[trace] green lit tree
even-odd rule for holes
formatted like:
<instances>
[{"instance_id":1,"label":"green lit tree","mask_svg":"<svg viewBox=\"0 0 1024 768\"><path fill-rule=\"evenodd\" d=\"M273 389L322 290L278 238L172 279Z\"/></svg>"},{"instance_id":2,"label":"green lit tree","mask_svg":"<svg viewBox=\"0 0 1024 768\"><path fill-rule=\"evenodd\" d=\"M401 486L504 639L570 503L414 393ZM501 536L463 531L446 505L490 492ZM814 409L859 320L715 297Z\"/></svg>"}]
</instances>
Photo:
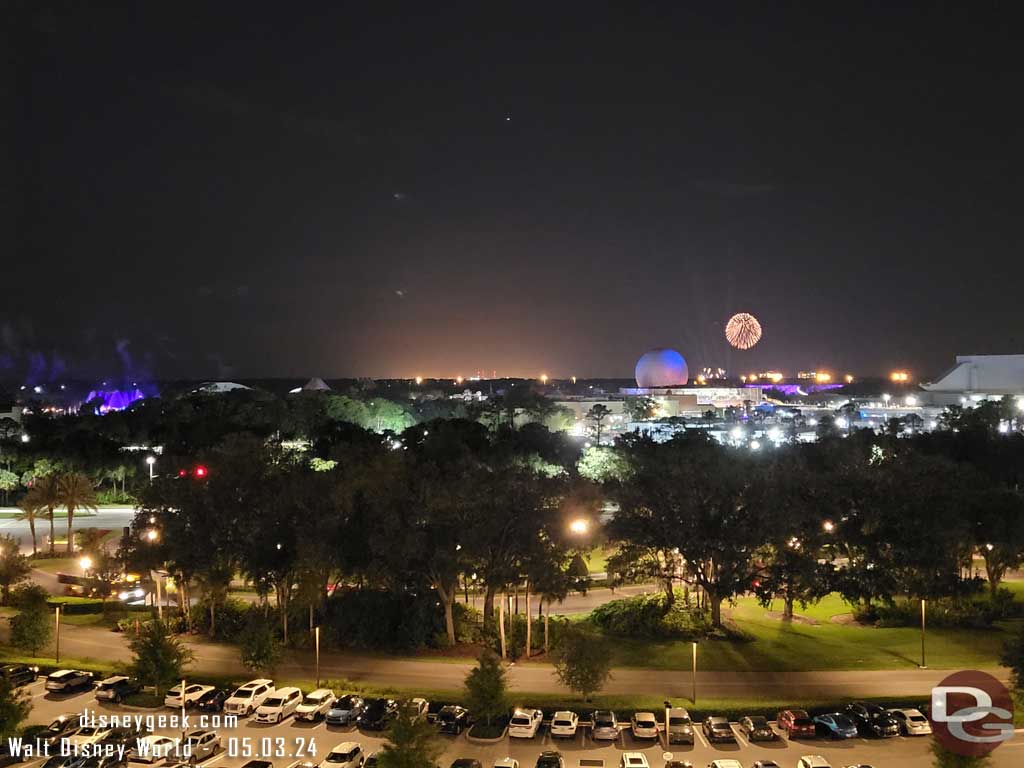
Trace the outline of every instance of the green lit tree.
<instances>
[{"instance_id":1,"label":"green lit tree","mask_svg":"<svg viewBox=\"0 0 1024 768\"><path fill-rule=\"evenodd\" d=\"M150 621L141 625L138 634L129 642L133 657L130 667L131 674L146 684L153 686L158 696L171 687L182 678L186 665L192 661L193 655L171 631L167 624L161 621Z\"/></svg>"},{"instance_id":2,"label":"green lit tree","mask_svg":"<svg viewBox=\"0 0 1024 768\"><path fill-rule=\"evenodd\" d=\"M478 718L490 725L494 718L502 716L508 709L506 672L497 655L491 649L485 649L480 655L477 665L467 675L464 682L466 707Z\"/></svg>"},{"instance_id":3,"label":"green lit tree","mask_svg":"<svg viewBox=\"0 0 1024 768\"><path fill-rule=\"evenodd\" d=\"M11 597L12 603L19 608L19 613L10 619L10 641L12 645L35 656L39 656L39 651L49 643L52 635L53 625L45 591L35 585L32 585L15 590Z\"/></svg>"},{"instance_id":4,"label":"green lit tree","mask_svg":"<svg viewBox=\"0 0 1024 768\"><path fill-rule=\"evenodd\" d=\"M248 669L256 673L268 673L273 671L281 657L281 648L271 622L255 611L250 614L250 618L240 636L240 651L242 664Z\"/></svg>"},{"instance_id":5,"label":"green lit tree","mask_svg":"<svg viewBox=\"0 0 1024 768\"><path fill-rule=\"evenodd\" d=\"M444 744L440 739L434 726L425 720L414 720L403 712L392 722L387 741L378 753L377 762L379 768L437 768L438 760L444 750Z\"/></svg>"},{"instance_id":6,"label":"green lit tree","mask_svg":"<svg viewBox=\"0 0 1024 768\"><path fill-rule=\"evenodd\" d=\"M31 569L28 559L20 553L20 545L18 540L8 534L4 534L0 539L0 604L6 605L10 598L10 594L13 587L26 579Z\"/></svg>"},{"instance_id":7,"label":"green lit tree","mask_svg":"<svg viewBox=\"0 0 1024 768\"><path fill-rule=\"evenodd\" d=\"M592 695L602 689L610 675L612 660L611 647L603 637L596 633L577 628L569 628L564 632L554 653L555 672L562 684L583 696L588 702Z\"/></svg>"},{"instance_id":8,"label":"green lit tree","mask_svg":"<svg viewBox=\"0 0 1024 768\"><path fill-rule=\"evenodd\" d=\"M7 738L17 736L22 723L28 716L31 709L31 699L25 694L14 688L4 676L0 676L0 741L6 743Z\"/></svg>"}]
</instances>

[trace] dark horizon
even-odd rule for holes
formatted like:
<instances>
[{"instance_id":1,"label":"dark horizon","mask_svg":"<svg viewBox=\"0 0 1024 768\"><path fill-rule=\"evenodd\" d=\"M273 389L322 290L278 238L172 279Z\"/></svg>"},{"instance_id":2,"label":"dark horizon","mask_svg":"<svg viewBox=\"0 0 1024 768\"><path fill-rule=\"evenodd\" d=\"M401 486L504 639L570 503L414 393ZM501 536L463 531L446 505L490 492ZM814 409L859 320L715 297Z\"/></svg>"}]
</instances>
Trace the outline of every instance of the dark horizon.
<instances>
[{"instance_id":1,"label":"dark horizon","mask_svg":"<svg viewBox=\"0 0 1024 768\"><path fill-rule=\"evenodd\" d=\"M62 377L245 378L473 376L629 377L637 358L650 347L674 346L695 372L705 365L747 370L816 368L868 377L901 368L926 381L950 367L958 354L1024 352L1024 333L1014 289L1021 249L1018 179L1023 169L1014 86L1023 74L1010 11L999 8L766 9L744 4L694 10L658 3L616 8L457 5L441 10L416 6L392 14L355 4L308 6L287 15L247 3L98 9L71 2L15 3L9 26L15 99L11 141L9 288L0 322L0 379L47 381ZM759 317L765 334L751 351L729 350L721 332L728 316L744 310Z\"/></svg>"}]
</instances>

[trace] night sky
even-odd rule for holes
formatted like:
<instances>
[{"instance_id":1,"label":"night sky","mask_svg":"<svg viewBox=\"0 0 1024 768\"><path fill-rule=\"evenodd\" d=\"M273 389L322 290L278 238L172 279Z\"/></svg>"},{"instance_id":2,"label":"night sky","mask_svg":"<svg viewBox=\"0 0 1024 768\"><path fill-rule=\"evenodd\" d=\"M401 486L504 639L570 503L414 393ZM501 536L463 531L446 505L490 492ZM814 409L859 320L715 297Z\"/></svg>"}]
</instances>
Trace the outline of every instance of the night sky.
<instances>
[{"instance_id":1,"label":"night sky","mask_svg":"<svg viewBox=\"0 0 1024 768\"><path fill-rule=\"evenodd\" d=\"M13 233L4 254L0 375L304 376L525 375L627 376L645 348L674 345L694 367L723 364L734 371L821 366L868 375L900 365L928 379L950 365L956 353L1024 352L1021 294L1021 56L1011 2L894 10L893 4L661 3L273 3L58 3L8 2L13 117L5 186ZM765 337L751 352L727 352L721 328L737 310L758 315Z\"/></svg>"}]
</instances>

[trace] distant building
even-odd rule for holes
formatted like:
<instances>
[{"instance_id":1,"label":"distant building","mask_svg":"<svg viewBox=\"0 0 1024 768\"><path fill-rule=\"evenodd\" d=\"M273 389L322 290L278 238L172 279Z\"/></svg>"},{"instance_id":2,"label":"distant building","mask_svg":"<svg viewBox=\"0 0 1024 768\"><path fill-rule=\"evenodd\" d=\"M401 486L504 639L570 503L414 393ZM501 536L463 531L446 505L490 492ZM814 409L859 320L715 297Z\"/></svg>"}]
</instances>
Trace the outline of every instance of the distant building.
<instances>
[{"instance_id":1,"label":"distant building","mask_svg":"<svg viewBox=\"0 0 1024 768\"><path fill-rule=\"evenodd\" d=\"M964 355L956 357L956 364L933 382L920 385L924 393L922 398L932 405L951 405L1000 398L1007 395L1024 398L1024 354L1010 355Z\"/></svg>"}]
</instances>

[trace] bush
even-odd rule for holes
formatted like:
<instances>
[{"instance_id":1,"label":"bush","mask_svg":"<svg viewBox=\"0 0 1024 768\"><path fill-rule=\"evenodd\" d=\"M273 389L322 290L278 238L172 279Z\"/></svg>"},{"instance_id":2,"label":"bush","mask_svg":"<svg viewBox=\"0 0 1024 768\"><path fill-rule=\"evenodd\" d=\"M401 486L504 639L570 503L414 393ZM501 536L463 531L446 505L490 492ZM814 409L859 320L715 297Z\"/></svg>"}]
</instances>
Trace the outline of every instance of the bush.
<instances>
[{"instance_id":1,"label":"bush","mask_svg":"<svg viewBox=\"0 0 1024 768\"><path fill-rule=\"evenodd\" d=\"M99 614L103 612L105 600L98 598L64 597L53 597L47 601L51 608L56 605L61 605L61 614L68 615L80 615Z\"/></svg>"},{"instance_id":2,"label":"bush","mask_svg":"<svg viewBox=\"0 0 1024 768\"><path fill-rule=\"evenodd\" d=\"M338 645L379 650L402 651L425 647L440 647L445 636L443 611L429 591L417 594L370 589L352 589L335 593L326 603L324 620L326 639ZM475 612L458 603L453 607L459 641L479 640L479 631L476 627Z\"/></svg>"},{"instance_id":3,"label":"bush","mask_svg":"<svg viewBox=\"0 0 1024 768\"><path fill-rule=\"evenodd\" d=\"M247 625L249 615L252 610L262 610L257 606L248 604L238 599L229 598L215 609L215 631L211 638L217 640L233 640L237 638ZM193 627L204 634L210 634L210 603L206 598L191 608L191 616Z\"/></svg>"},{"instance_id":4,"label":"bush","mask_svg":"<svg viewBox=\"0 0 1024 768\"><path fill-rule=\"evenodd\" d=\"M926 619L928 625L939 628L956 628L989 629L999 620L1020 616L1023 606L1015 601L1013 593L1005 589L999 589L994 597L960 598L942 598L928 601ZM920 600L901 598L889 603L856 606L853 611L854 618L859 622L880 627L915 627L920 625L921 617Z\"/></svg>"},{"instance_id":5,"label":"bush","mask_svg":"<svg viewBox=\"0 0 1024 768\"><path fill-rule=\"evenodd\" d=\"M678 597L671 610L666 612L664 595L660 592L611 601L595 608L591 614L591 621L609 635L627 637L690 639L706 637L712 633L710 618L705 614L690 608Z\"/></svg>"}]
</instances>

